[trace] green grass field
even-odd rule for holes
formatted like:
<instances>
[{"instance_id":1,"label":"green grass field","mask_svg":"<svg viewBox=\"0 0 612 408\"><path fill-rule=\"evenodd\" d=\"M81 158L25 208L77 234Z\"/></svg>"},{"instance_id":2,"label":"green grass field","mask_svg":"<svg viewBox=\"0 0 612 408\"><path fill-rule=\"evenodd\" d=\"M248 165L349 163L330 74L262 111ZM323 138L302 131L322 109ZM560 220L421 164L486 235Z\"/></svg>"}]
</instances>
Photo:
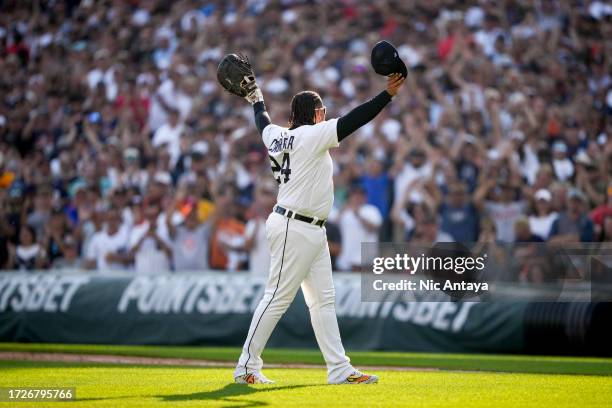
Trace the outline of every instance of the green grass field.
<instances>
[{"instance_id":1,"label":"green grass field","mask_svg":"<svg viewBox=\"0 0 612 408\"><path fill-rule=\"evenodd\" d=\"M26 407L59 406L82 407L114 407L143 406L164 407L187 406L236 407L279 407L302 406L336 407L570 407L612 407L612 359L523 356L366 352L349 353L355 365L421 367L425 370L404 371L378 370L381 380L377 385L326 386L325 369L267 369L265 374L277 382L272 385L247 386L232 384L232 369L167 366L11 361L0 361L0 387L48 387L77 387L77 401L60 403L22 402L9 406ZM233 361L240 352L234 348L64 345L0 343L0 351L56 352L86 354L103 354ZM266 362L322 364L320 354L316 351L271 349L263 356ZM439 372L424 369L437 368Z\"/></svg>"}]
</instances>

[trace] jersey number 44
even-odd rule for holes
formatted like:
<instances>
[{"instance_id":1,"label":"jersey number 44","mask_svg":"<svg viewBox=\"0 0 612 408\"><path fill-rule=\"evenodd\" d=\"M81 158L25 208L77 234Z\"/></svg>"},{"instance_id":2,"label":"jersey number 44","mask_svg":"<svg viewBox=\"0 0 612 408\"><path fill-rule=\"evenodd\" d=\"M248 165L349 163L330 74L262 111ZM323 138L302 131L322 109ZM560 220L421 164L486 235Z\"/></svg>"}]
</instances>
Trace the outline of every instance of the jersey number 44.
<instances>
[{"instance_id":1,"label":"jersey number 44","mask_svg":"<svg viewBox=\"0 0 612 408\"><path fill-rule=\"evenodd\" d=\"M290 158L289 153L284 153L282 159L282 163L279 163L274 157L270 156L272 172L278 184L286 183L289 181L291 172L290 165Z\"/></svg>"}]
</instances>

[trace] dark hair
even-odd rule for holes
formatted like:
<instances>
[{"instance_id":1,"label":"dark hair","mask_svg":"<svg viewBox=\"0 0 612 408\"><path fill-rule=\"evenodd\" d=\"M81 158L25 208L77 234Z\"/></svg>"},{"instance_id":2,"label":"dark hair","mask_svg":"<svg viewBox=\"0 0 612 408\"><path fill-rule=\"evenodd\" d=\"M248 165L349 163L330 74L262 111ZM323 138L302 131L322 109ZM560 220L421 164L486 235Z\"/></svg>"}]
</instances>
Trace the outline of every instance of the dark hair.
<instances>
[{"instance_id":1,"label":"dark hair","mask_svg":"<svg viewBox=\"0 0 612 408\"><path fill-rule=\"evenodd\" d=\"M106 213L107 217L110 213L114 213L120 218L122 217L121 208L120 208L116 206L110 206L106 209Z\"/></svg>"},{"instance_id":2,"label":"dark hair","mask_svg":"<svg viewBox=\"0 0 612 408\"><path fill-rule=\"evenodd\" d=\"M290 129L294 129L303 125L310 125L314 124L315 110L324 106L321 97L316 92L310 91L303 91L298 93L292 98L291 105L291 112L289 122Z\"/></svg>"},{"instance_id":3,"label":"dark hair","mask_svg":"<svg viewBox=\"0 0 612 408\"><path fill-rule=\"evenodd\" d=\"M32 239L35 243L37 239L37 235L35 229L31 226L26 224L22 224L20 228L21 229L28 231L32 237Z\"/></svg>"}]
</instances>

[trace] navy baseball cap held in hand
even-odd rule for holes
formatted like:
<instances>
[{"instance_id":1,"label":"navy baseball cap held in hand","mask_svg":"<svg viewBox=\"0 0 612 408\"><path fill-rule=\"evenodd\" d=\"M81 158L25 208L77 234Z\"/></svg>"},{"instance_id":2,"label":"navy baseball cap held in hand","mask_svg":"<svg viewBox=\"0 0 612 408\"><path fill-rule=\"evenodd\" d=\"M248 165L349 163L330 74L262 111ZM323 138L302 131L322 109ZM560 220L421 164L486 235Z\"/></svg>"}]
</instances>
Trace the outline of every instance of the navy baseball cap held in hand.
<instances>
[{"instance_id":1,"label":"navy baseball cap held in hand","mask_svg":"<svg viewBox=\"0 0 612 408\"><path fill-rule=\"evenodd\" d=\"M407 75L407 67L400 57L395 47L390 43L383 40L376 43L371 52L371 64L377 74L387 76L396 73L400 73L405 78Z\"/></svg>"}]
</instances>

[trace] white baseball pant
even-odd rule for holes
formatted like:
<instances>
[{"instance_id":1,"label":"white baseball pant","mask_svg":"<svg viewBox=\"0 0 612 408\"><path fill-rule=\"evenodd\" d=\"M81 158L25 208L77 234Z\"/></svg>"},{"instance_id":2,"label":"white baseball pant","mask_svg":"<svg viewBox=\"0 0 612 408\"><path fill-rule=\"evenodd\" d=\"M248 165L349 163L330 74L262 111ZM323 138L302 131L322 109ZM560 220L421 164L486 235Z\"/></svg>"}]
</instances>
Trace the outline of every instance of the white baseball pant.
<instances>
[{"instance_id":1,"label":"white baseball pant","mask_svg":"<svg viewBox=\"0 0 612 408\"><path fill-rule=\"evenodd\" d=\"M292 302L300 285L310 313L311 321L318 344L327 366L328 382L333 383L342 381L354 371L342 345L335 310L335 290L333 284L331 262L325 229L302 221L287 218L274 212L267 218L266 231L271 255L270 272L263 297L255 311L243 349L234 373L234 377L248 373L259 372L263 365L261 354L276 324Z\"/></svg>"}]
</instances>

